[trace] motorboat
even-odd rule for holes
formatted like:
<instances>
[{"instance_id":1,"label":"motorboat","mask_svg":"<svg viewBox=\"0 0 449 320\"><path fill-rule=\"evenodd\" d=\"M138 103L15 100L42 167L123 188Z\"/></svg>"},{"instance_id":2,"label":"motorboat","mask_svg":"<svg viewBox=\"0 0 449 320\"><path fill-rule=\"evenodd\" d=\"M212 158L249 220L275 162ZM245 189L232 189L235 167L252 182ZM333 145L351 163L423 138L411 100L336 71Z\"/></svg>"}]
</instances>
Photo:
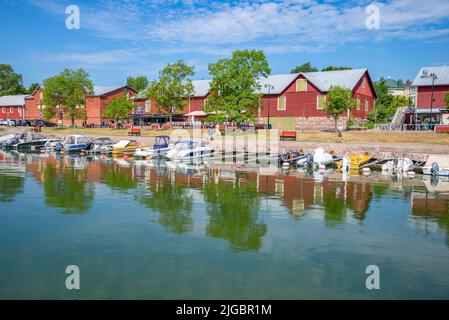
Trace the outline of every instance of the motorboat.
<instances>
[{"instance_id":1,"label":"motorboat","mask_svg":"<svg viewBox=\"0 0 449 320\"><path fill-rule=\"evenodd\" d=\"M342 170L346 171L353 170L361 170L363 166L369 162L372 158L368 153L354 155L350 155L346 153L342 160L337 162L337 167L338 171L342 171Z\"/></svg>"},{"instance_id":2,"label":"motorboat","mask_svg":"<svg viewBox=\"0 0 449 320\"><path fill-rule=\"evenodd\" d=\"M155 139L155 143L152 147L140 148L137 149L134 155L135 157L146 158L150 157L151 158L159 158L163 157L167 154L169 150L173 149L174 145L173 144L169 144L170 139L169 136L165 135L160 135L162 136L156 136Z\"/></svg>"},{"instance_id":3,"label":"motorboat","mask_svg":"<svg viewBox=\"0 0 449 320\"><path fill-rule=\"evenodd\" d=\"M113 145L116 143L110 138L108 137L101 137L103 138L98 138L93 141L93 146L89 151L89 153L111 153L113 149Z\"/></svg>"},{"instance_id":4,"label":"motorboat","mask_svg":"<svg viewBox=\"0 0 449 320\"><path fill-rule=\"evenodd\" d=\"M422 168L423 172L424 175L439 176L449 176L449 156L447 155L430 155Z\"/></svg>"},{"instance_id":5,"label":"motorboat","mask_svg":"<svg viewBox=\"0 0 449 320\"><path fill-rule=\"evenodd\" d=\"M93 143L89 137L82 135L70 135L65 138L63 145L63 149L60 151L67 152L77 152L89 150L93 147Z\"/></svg>"},{"instance_id":6,"label":"motorboat","mask_svg":"<svg viewBox=\"0 0 449 320\"><path fill-rule=\"evenodd\" d=\"M202 159L205 157L210 156L212 149L208 146L207 146L202 142L191 140L182 140L175 143L173 148L167 152L166 157L171 160L186 161L194 160L198 159Z\"/></svg>"},{"instance_id":7,"label":"motorboat","mask_svg":"<svg viewBox=\"0 0 449 320\"><path fill-rule=\"evenodd\" d=\"M54 139L47 139L47 140L45 144L41 149L42 152L51 152L56 151L56 149L62 150L63 148L63 140L61 139L56 138Z\"/></svg>"},{"instance_id":8,"label":"motorboat","mask_svg":"<svg viewBox=\"0 0 449 320\"><path fill-rule=\"evenodd\" d=\"M139 145L139 143L135 140L120 140L120 141L113 145L112 148L112 155L117 156L121 156L125 155L134 154Z\"/></svg>"},{"instance_id":9,"label":"motorboat","mask_svg":"<svg viewBox=\"0 0 449 320\"><path fill-rule=\"evenodd\" d=\"M27 132L22 133L18 133L11 138L3 142L3 146L4 148L21 150L35 148L40 148L45 144L47 140L42 135L35 133Z\"/></svg>"},{"instance_id":10,"label":"motorboat","mask_svg":"<svg viewBox=\"0 0 449 320\"><path fill-rule=\"evenodd\" d=\"M11 141L20 135L18 134L11 134L7 135L0 137L0 147L3 148L7 148L8 145L10 145Z\"/></svg>"},{"instance_id":11,"label":"motorboat","mask_svg":"<svg viewBox=\"0 0 449 320\"><path fill-rule=\"evenodd\" d=\"M391 160L389 160L381 166L382 171L393 172L407 172L413 170L414 166L414 164L412 160L408 158L395 158Z\"/></svg>"},{"instance_id":12,"label":"motorboat","mask_svg":"<svg viewBox=\"0 0 449 320\"><path fill-rule=\"evenodd\" d=\"M334 158L330 153L325 152L323 148L316 148L313 153L311 153L303 157L297 161L297 165L300 166L310 166L314 165L319 166L325 166L329 165L333 163L338 159Z\"/></svg>"}]
</instances>

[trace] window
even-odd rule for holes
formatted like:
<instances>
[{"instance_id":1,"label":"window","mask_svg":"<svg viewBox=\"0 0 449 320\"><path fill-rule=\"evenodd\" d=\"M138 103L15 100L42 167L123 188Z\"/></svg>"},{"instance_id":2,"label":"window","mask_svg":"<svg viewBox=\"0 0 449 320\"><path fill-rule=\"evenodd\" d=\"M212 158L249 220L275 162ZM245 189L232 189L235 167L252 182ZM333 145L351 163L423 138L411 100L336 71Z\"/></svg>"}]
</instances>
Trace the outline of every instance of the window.
<instances>
[{"instance_id":1,"label":"window","mask_svg":"<svg viewBox=\"0 0 449 320\"><path fill-rule=\"evenodd\" d=\"M20 106L18 109L18 113L21 114L22 114L22 109Z\"/></svg>"},{"instance_id":2,"label":"window","mask_svg":"<svg viewBox=\"0 0 449 320\"><path fill-rule=\"evenodd\" d=\"M42 104L41 107L41 109L45 109L46 107L46 106Z\"/></svg>"},{"instance_id":3,"label":"window","mask_svg":"<svg viewBox=\"0 0 449 320\"><path fill-rule=\"evenodd\" d=\"M368 111L369 109L369 100L367 99L365 99L365 111Z\"/></svg>"},{"instance_id":4,"label":"window","mask_svg":"<svg viewBox=\"0 0 449 320\"><path fill-rule=\"evenodd\" d=\"M286 96L280 96L279 98L278 96L277 103L277 110L286 110Z\"/></svg>"},{"instance_id":5,"label":"window","mask_svg":"<svg viewBox=\"0 0 449 320\"><path fill-rule=\"evenodd\" d=\"M305 79L299 79L297 80L296 81L296 92L306 92L307 90L307 80Z\"/></svg>"},{"instance_id":6,"label":"window","mask_svg":"<svg viewBox=\"0 0 449 320\"><path fill-rule=\"evenodd\" d=\"M360 96L357 96L357 110L360 110L361 102Z\"/></svg>"},{"instance_id":7,"label":"window","mask_svg":"<svg viewBox=\"0 0 449 320\"><path fill-rule=\"evenodd\" d=\"M43 92L41 91L39 95L39 97L42 101L43 97Z\"/></svg>"},{"instance_id":8,"label":"window","mask_svg":"<svg viewBox=\"0 0 449 320\"><path fill-rule=\"evenodd\" d=\"M10 107L10 113L13 113L14 112L14 108L12 107Z\"/></svg>"},{"instance_id":9,"label":"window","mask_svg":"<svg viewBox=\"0 0 449 320\"><path fill-rule=\"evenodd\" d=\"M326 100L326 95L318 95L317 98L317 109L324 109L325 104Z\"/></svg>"},{"instance_id":10,"label":"window","mask_svg":"<svg viewBox=\"0 0 449 320\"><path fill-rule=\"evenodd\" d=\"M6 108L4 107L2 107L2 113L6 113Z\"/></svg>"},{"instance_id":11,"label":"window","mask_svg":"<svg viewBox=\"0 0 449 320\"><path fill-rule=\"evenodd\" d=\"M366 78L363 78L362 81L362 88L365 88L366 86Z\"/></svg>"}]
</instances>

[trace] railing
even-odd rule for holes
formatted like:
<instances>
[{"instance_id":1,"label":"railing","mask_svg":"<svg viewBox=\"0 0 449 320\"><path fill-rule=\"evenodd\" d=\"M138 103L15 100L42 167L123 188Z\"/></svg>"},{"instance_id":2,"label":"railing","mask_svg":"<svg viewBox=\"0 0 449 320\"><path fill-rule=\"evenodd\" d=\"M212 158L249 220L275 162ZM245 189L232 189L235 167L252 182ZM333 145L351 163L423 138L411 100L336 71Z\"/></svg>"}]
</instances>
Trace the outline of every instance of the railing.
<instances>
[{"instance_id":1,"label":"railing","mask_svg":"<svg viewBox=\"0 0 449 320\"><path fill-rule=\"evenodd\" d=\"M380 131L433 131L435 126L435 124L405 124L397 125L389 123L390 124L378 124L375 126L375 130Z\"/></svg>"}]
</instances>

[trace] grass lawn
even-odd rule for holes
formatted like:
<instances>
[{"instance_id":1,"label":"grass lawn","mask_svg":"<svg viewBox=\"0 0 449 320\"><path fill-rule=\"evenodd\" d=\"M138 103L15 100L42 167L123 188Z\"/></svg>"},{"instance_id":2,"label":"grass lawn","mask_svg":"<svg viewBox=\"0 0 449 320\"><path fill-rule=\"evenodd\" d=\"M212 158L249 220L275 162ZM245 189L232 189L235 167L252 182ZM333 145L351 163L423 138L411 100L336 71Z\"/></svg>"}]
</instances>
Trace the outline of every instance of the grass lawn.
<instances>
[{"instance_id":1,"label":"grass lawn","mask_svg":"<svg viewBox=\"0 0 449 320\"><path fill-rule=\"evenodd\" d=\"M349 131L343 133L343 137L339 138L336 133L330 132L298 132L297 137L299 141L322 142L369 143L402 144L433 145L449 145L449 134L445 133L423 132L390 132L368 131ZM104 136L128 136L128 129L91 128L43 128L41 132L51 134L78 134ZM172 130L157 130L145 129L140 133L145 137L150 137L160 135L170 135Z\"/></svg>"}]
</instances>

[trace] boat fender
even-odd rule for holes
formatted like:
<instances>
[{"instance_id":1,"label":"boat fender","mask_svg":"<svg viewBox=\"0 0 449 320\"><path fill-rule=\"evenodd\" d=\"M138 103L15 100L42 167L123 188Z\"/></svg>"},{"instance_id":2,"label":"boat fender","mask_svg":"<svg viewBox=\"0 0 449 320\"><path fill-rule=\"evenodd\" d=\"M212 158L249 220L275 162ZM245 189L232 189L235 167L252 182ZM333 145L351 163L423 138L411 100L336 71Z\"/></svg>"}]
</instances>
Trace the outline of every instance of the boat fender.
<instances>
[{"instance_id":1,"label":"boat fender","mask_svg":"<svg viewBox=\"0 0 449 320\"><path fill-rule=\"evenodd\" d=\"M416 173L413 171L408 171L407 173L407 177L408 176L411 178L415 177Z\"/></svg>"},{"instance_id":2,"label":"boat fender","mask_svg":"<svg viewBox=\"0 0 449 320\"><path fill-rule=\"evenodd\" d=\"M361 170L364 172L370 173L371 171L372 170L368 167L365 167Z\"/></svg>"},{"instance_id":3,"label":"boat fender","mask_svg":"<svg viewBox=\"0 0 449 320\"><path fill-rule=\"evenodd\" d=\"M124 159L128 159L128 155L124 155L123 157Z\"/></svg>"}]
</instances>

